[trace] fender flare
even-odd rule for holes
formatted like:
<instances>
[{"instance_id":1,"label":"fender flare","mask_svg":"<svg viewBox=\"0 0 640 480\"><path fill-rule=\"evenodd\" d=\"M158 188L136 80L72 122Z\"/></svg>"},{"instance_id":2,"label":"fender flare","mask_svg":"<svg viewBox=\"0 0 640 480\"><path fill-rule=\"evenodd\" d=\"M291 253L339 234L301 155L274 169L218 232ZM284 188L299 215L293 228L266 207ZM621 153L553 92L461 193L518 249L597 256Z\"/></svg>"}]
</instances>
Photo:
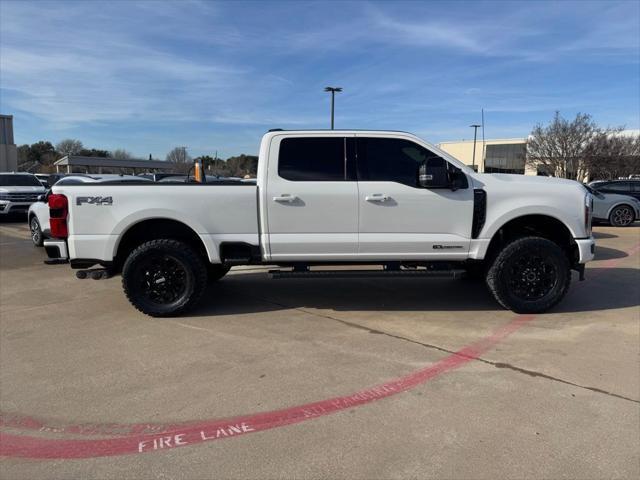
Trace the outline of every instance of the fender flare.
<instances>
[{"instance_id":1,"label":"fender flare","mask_svg":"<svg viewBox=\"0 0 640 480\"><path fill-rule=\"evenodd\" d=\"M167 209L148 209L146 210L138 211L122 219L114 228L113 233L114 240L110 249L112 258L115 258L122 239L134 227L146 221L161 220L167 220L176 222L181 224L193 231L200 239L211 263L220 263L219 251L218 246L213 241L210 235L204 234L205 228L200 224L191 220L186 219L178 212Z\"/></svg>"}]
</instances>

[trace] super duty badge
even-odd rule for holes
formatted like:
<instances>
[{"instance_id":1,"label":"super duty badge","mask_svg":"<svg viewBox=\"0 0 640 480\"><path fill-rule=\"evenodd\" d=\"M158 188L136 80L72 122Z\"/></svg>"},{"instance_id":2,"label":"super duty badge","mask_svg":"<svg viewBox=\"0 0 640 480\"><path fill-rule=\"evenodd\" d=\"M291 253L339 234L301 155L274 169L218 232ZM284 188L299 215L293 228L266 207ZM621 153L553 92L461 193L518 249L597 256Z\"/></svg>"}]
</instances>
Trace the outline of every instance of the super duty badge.
<instances>
[{"instance_id":1,"label":"super duty badge","mask_svg":"<svg viewBox=\"0 0 640 480\"><path fill-rule=\"evenodd\" d=\"M98 196L88 196L86 197L76 197L76 205L80 206L84 204L101 205L112 205L113 201L111 196L106 197Z\"/></svg>"}]
</instances>

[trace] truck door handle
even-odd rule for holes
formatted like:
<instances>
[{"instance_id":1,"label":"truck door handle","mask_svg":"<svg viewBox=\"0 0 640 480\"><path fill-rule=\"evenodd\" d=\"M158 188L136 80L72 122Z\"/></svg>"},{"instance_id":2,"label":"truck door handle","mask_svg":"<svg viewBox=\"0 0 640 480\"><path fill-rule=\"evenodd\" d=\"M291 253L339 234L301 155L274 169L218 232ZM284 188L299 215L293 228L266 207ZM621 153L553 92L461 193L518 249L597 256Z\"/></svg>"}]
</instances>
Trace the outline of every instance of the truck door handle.
<instances>
[{"instance_id":1,"label":"truck door handle","mask_svg":"<svg viewBox=\"0 0 640 480\"><path fill-rule=\"evenodd\" d=\"M365 201L372 202L386 202L391 199L388 195L384 194L374 194L370 196L365 196Z\"/></svg>"},{"instance_id":2,"label":"truck door handle","mask_svg":"<svg viewBox=\"0 0 640 480\"><path fill-rule=\"evenodd\" d=\"M298 197L287 194L283 194L282 196L277 196L273 197L273 201L283 203L292 203L298 200Z\"/></svg>"}]
</instances>

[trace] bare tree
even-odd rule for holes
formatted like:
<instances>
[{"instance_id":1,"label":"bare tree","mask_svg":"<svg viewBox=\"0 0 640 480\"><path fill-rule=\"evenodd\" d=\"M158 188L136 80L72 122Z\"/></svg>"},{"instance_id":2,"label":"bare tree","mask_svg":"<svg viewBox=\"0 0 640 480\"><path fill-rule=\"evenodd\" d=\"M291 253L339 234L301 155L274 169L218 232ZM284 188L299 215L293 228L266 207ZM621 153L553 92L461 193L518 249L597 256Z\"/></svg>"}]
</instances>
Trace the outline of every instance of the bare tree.
<instances>
[{"instance_id":1,"label":"bare tree","mask_svg":"<svg viewBox=\"0 0 640 480\"><path fill-rule=\"evenodd\" d=\"M187 173L191 166L191 157L187 154L186 147L174 147L166 156L166 161L171 162L175 164L174 168L176 172L183 173Z\"/></svg>"},{"instance_id":2,"label":"bare tree","mask_svg":"<svg viewBox=\"0 0 640 480\"><path fill-rule=\"evenodd\" d=\"M74 139L65 139L56 144L56 152L61 156L74 155L78 155L83 148L83 145L81 141Z\"/></svg>"},{"instance_id":3,"label":"bare tree","mask_svg":"<svg viewBox=\"0 0 640 480\"><path fill-rule=\"evenodd\" d=\"M587 150L586 155L590 180L599 179L615 179L621 177L627 177L632 174L636 174L640 172L640 135L628 135L617 133L612 134L600 133L593 140Z\"/></svg>"},{"instance_id":4,"label":"bare tree","mask_svg":"<svg viewBox=\"0 0 640 480\"><path fill-rule=\"evenodd\" d=\"M546 126L539 124L535 126L527 142L527 154L526 163L531 167L543 170L550 175L565 178L584 180L589 173L589 157L594 154L593 145L594 140L602 135L612 135L620 132L621 128L614 129L610 128L602 129L593 121L590 115L578 113L575 119L570 121L562 117L557 111L552 121Z\"/></svg>"},{"instance_id":5,"label":"bare tree","mask_svg":"<svg viewBox=\"0 0 640 480\"><path fill-rule=\"evenodd\" d=\"M115 159L131 159L132 157L131 153L124 149L117 149L112 152L111 157Z\"/></svg>"}]
</instances>

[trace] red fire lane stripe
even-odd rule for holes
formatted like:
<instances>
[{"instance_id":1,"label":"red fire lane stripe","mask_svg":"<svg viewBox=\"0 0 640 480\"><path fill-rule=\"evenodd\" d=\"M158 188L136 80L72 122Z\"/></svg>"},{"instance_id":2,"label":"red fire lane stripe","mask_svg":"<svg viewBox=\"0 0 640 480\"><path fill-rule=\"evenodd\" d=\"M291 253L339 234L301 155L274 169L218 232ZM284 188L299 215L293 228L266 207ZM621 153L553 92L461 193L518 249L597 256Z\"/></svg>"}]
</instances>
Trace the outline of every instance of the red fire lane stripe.
<instances>
[{"instance_id":1,"label":"red fire lane stripe","mask_svg":"<svg viewBox=\"0 0 640 480\"><path fill-rule=\"evenodd\" d=\"M224 439L301 422L365 404L398 394L430 380L448 371L454 370L477 358L527 323L533 319L534 315L520 315L488 336L473 343L425 368L386 383L363 390L351 395L334 398L276 411L243 416L228 420L208 421L153 435L138 435L96 440L64 439L46 439L28 436L20 436L0 432L0 455L13 457L62 459L85 458L140 453L170 449L215 440Z\"/></svg>"}]
</instances>

